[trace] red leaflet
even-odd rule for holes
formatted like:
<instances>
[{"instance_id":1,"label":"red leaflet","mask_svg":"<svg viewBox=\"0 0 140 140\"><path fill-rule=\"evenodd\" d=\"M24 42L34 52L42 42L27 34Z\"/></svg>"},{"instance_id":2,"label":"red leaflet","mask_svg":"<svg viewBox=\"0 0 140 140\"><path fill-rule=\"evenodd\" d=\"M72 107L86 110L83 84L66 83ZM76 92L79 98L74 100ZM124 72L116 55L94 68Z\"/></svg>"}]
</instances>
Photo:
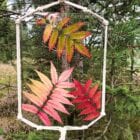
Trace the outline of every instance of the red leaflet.
<instances>
[{"instance_id":1,"label":"red leaflet","mask_svg":"<svg viewBox=\"0 0 140 140\"><path fill-rule=\"evenodd\" d=\"M59 77L58 82L59 84L59 82L63 82L67 80L68 80L68 79L73 71L74 68L69 68L71 69L66 70L62 73L61 74Z\"/></svg>"},{"instance_id":2,"label":"red leaflet","mask_svg":"<svg viewBox=\"0 0 140 140\"><path fill-rule=\"evenodd\" d=\"M55 103L53 100L49 100L47 104L48 107L52 107L57 110L66 114L70 114L69 113L64 106L65 105L63 105L59 102L56 101Z\"/></svg>"},{"instance_id":3,"label":"red leaflet","mask_svg":"<svg viewBox=\"0 0 140 140\"><path fill-rule=\"evenodd\" d=\"M90 108L91 106L90 102L87 101L83 104L84 103L78 104L76 108L80 110L82 110L86 108Z\"/></svg>"},{"instance_id":4,"label":"red leaflet","mask_svg":"<svg viewBox=\"0 0 140 140\"><path fill-rule=\"evenodd\" d=\"M101 105L101 91L99 91L94 95L93 100L93 102L95 102L97 109L100 109Z\"/></svg>"},{"instance_id":5,"label":"red leaflet","mask_svg":"<svg viewBox=\"0 0 140 140\"><path fill-rule=\"evenodd\" d=\"M70 92L65 89L68 88L72 88L75 86L72 82L68 82L66 81L70 76L73 70L73 68L71 68L65 71L58 77L58 75L55 67L53 63L51 61L51 67L50 69L51 73L51 77L52 81L46 76L40 72L36 71L41 81L42 82L35 80L31 80L32 83L28 85L32 93L24 92L25 97L29 99L33 104L34 105L27 104L23 104L22 107L23 110L30 112L37 115L40 119L45 125L52 125L48 116L60 123L63 124L62 120L58 112L59 111L66 114L70 114L69 113L64 106L65 104L68 105L73 105L69 98L74 98L74 96L68 93Z\"/></svg>"},{"instance_id":6,"label":"red leaflet","mask_svg":"<svg viewBox=\"0 0 140 140\"><path fill-rule=\"evenodd\" d=\"M70 82L62 82L60 84L59 82L56 86L58 87L56 88L74 88L75 87L74 83Z\"/></svg>"},{"instance_id":7,"label":"red leaflet","mask_svg":"<svg viewBox=\"0 0 140 140\"><path fill-rule=\"evenodd\" d=\"M92 107L88 107L90 108L87 108L82 111L81 112L79 115L86 115L92 113L96 111L96 108Z\"/></svg>"},{"instance_id":8,"label":"red leaflet","mask_svg":"<svg viewBox=\"0 0 140 140\"><path fill-rule=\"evenodd\" d=\"M58 102L69 105L73 105L68 99L62 96L58 96L57 94L57 96L53 94L52 93L51 99Z\"/></svg>"},{"instance_id":9,"label":"red leaflet","mask_svg":"<svg viewBox=\"0 0 140 140\"><path fill-rule=\"evenodd\" d=\"M92 83L92 80L88 80L85 85L85 89L87 93L88 92L90 87Z\"/></svg>"},{"instance_id":10,"label":"red leaflet","mask_svg":"<svg viewBox=\"0 0 140 140\"><path fill-rule=\"evenodd\" d=\"M29 112L36 114L38 110L35 106L27 104L22 104L22 109Z\"/></svg>"},{"instance_id":11,"label":"red leaflet","mask_svg":"<svg viewBox=\"0 0 140 140\"><path fill-rule=\"evenodd\" d=\"M86 92L84 87L83 86L79 81L75 80L74 81L76 89L77 87L77 91L79 95L80 96L84 96L85 92Z\"/></svg>"},{"instance_id":12,"label":"red leaflet","mask_svg":"<svg viewBox=\"0 0 140 140\"><path fill-rule=\"evenodd\" d=\"M94 119L98 117L100 114L99 112L96 112L92 113L85 118L84 119L85 121L89 121Z\"/></svg>"},{"instance_id":13,"label":"red leaflet","mask_svg":"<svg viewBox=\"0 0 140 140\"><path fill-rule=\"evenodd\" d=\"M48 117L45 113L41 112L40 112L37 114L38 116L46 126L51 126L51 123Z\"/></svg>"},{"instance_id":14,"label":"red leaflet","mask_svg":"<svg viewBox=\"0 0 140 140\"><path fill-rule=\"evenodd\" d=\"M96 92L98 88L98 85L95 85L89 92L89 96L91 99Z\"/></svg>"},{"instance_id":15,"label":"red leaflet","mask_svg":"<svg viewBox=\"0 0 140 140\"><path fill-rule=\"evenodd\" d=\"M59 88L55 88L53 92L53 94L59 95L57 94L59 94L65 97L72 98L76 98L74 96L70 94L67 90Z\"/></svg>"},{"instance_id":16,"label":"red leaflet","mask_svg":"<svg viewBox=\"0 0 140 140\"><path fill-rule=\"evenodd\" d=\"M79 105L76 105L76 108L81 111L79 115L82 116L82 115L87 116L82 120L88 121L93 119L99 116L99 110L101 106L101 91L98 91L98 85L93 86L95 87L90 88L92 81L90 80L87 81L85 85L83 85L79 82L75 80L74 81L76 90L70 93L75 96L75 99L73 99L73 103Z\"/></svg>"},{"instance_id":17,"label":"red leaflet","mask_svg":"<svg viewBox=\"0 0 140 140\"><path fill-rule=\"evenodd\" d=\"M58 113L56 113L58 112L53 109L55 108L48 106L50 107L46 106L44 107L44 111L54 119L57 121L62 124L63 123Z\"/></svg>"},{"instance_id":18,"label":"red leaflet","mask_svg":"<svg viewBox=\"0 0 140 140\"><path fill-rule=\"evenodd\" d=\"M84 97L80 97L75 99L74 98L73 103L86 102L88 100Z\"/></svg>"}]
</instances>

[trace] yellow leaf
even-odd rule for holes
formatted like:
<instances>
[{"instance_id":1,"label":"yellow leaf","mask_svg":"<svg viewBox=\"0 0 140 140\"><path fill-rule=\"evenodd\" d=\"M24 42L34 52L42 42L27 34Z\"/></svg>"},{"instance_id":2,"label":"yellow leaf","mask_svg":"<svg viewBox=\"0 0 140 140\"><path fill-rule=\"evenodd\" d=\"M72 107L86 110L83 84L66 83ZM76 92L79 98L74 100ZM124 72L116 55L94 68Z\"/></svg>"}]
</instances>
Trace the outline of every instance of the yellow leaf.
<instances>
[{"instance_id":1,"label":"yellow leaf","mask_svg":"<svg viewBox=\"0 0 140 140\"><path fill-rule=\"evenodd\" d=\"M45 99L46 95L44 94L43 93L40 89L40 88L37 87L33 85L29 84L27 84L27 85L35 95L37 95L41 100Z\"/></svg>"},{"instance_id":2,"label":"yellow leaf","mask_svg":"<svg viewBox=\"0 0 140 140\"><path fill-rule=\"evenodd\" d=\"M45 85L45 87L46 85L48 89L51 90L52 90L53 86L50 80L47 76L40 72L36 70L36 72L41 80Z\"/></svg>"},{"instance_id":3,"label":"yellow leaf","mask_svg":"<svg viewBox=\"0 0 140 140\"><path fill-rule=\"evenodd\" d=\"M67 38L66 41L66 53L67 61L70 62L71 62L74 52L74 46L73 41L69 38Z\"/></svg>"},{"instance_id":4,"label":"yellow leaf","mask_svg":"<svg viewBox=\"0 0 140 140\"><path fill-rule=\"evenodd\" d=\"M53 26L51 24L47 24L49 25L46 25L43 35L43 42L46 43L49 39L50 36L52 32Z\"/></svg>"},{"instance_id":5,"label":"yellow leaf","mask_svg":"<svg viewBox=\"0 0 140 140\"><path fill-rule=\"evenodd\" d=\"M88 57L89 59L91 56L91 55L86 47L81 43L75 43L75 48L77 51L83 55Z\"/></svg>"},{"instance_id":6,"label":"yellow leaf","mask_svg":"<svg viewBox=\"0 0 140 140\"><path fill-rule=\"evenodd\" d=\"M31 79L32 84L37 88L41 90L40 91L44 94L47 95L51 92L50 91L49 87L48 87L44 84L39 81Z\"/></svg>"},{"instance_id":7,"label":"yellow leaf","mask_svg":"<svg viewBox=\"0 0 140 140\"><path fill-rule=\"evenodd\" d=\"M56 29L54 29L50 38L49 43L49 50L52 50L55 46L57 42L58 36L58 30Z\"/></svg>"},{"instance_id":8,"label":"yellow leaf","mask_svg":"<svg viewBox=\"0 0 140 140\"><path fill-rule=\"evenodd\" d=\"M60 58L63 52L65 45L65 43L66 37L62 35L60 35L58 40L57 49L57 54L58 58Z\"/></svg>"},{"instance_id":9,"label":"yellow leaf","mask_svg":"<svg viewBox=\"0 0 140 140\"><path fill-rule=\"evenodd\" d=\"M83 26L86 24L83 22L79 22L74 24L67 26L69 27L64 28L63 33L67 35L73 33L77 31Z\"/></svg>"},{"instance_id":10,"label":"yellow leaf","mask_svg":"<svg viewBox=\"0 0 140 140\"><path fill-rule=\"evenodd\" d=\"M83 31L78 31L80 32L73 33L70 35L71 39L73 39L82 40L91 35L91 32Z\"/></svg>"}]
</instances>

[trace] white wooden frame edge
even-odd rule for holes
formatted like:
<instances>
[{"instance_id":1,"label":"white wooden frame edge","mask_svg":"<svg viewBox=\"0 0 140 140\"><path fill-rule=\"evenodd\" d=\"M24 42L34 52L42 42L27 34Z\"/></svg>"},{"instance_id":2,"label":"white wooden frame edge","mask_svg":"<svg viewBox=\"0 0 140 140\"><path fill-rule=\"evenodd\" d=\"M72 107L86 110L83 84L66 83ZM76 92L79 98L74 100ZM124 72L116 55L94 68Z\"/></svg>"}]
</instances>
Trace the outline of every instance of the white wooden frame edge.
<instances>
[{"instance_id":1,"label":"white wooden frame edge","mask_svg":"<svg viewBox=\"0 0 140 140\"><path fill-rule=\"evenodd\" d=\"M17 59L17 83L18 101L18 113L17 118L27 124L39 130L45 129L46 130L55 130L60 131L61 135L59 140L65 140L66 132L68 130L82 130L87 129L104 116L105 116L105 96L106 78L106 66L107 48L107 44L108 28L109 22L105 19L99 15L95 13L86 7L84 7L80 5L78 5L66 0L58 0L58 1L39 7L23 16L17 18L15 22L16 24L16 41ZM22 114L22 108L21 110L22 100L22 89L21 70L21 57L20 38L20 25L22 21L24 21L25 18L31 16L36 13L38 12L42 12L44 10L59 4L62 3L62 2L66 4L74 7L81 10L86 13L89 13L98 19L104 26L104 48L103 65L102 90L102 105L101 112L100 116L87 125L79 126L66 126L62 127L56 126L44 126L38 125L24 118Z\"/></svg>"}]
</instances>

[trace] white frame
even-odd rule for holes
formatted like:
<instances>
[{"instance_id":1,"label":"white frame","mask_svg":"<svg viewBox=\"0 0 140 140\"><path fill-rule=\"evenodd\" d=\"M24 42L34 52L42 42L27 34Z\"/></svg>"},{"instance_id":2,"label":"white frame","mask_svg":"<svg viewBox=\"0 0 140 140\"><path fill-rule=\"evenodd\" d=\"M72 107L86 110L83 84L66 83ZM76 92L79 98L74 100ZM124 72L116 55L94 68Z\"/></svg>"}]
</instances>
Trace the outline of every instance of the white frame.
<instances>
[{"instance_id":1,"label":"white frame","mask_svg":"<svg viewBox=\"0 0 140 140\"><path fill-rule=\"evenodd\" d=\"M105 116L105 96L106 78L106 66L107 48L107 44L108 26L109 22L105 19L99 15L90 10L86 7L85 7L78 5L66 0L58 0L58 1L39 7L23 16L17 18L15 22L16 24L16 41L17 59L17 81L18 99L18 113L17 117L18 119L32 127L36 128L38 130L44 130L42 129L49 130L60 131L61 135L59 140L65 140L66 132L69 130L82 130L87 129L104 116ZM102 103L100 116L91 122L87 125L77 126L66 126L62 127L56 126L46 126L38 125L30 121L23 117L22 112L22 107L21 109L22 101L22 90L21 69L22 71L21 64L21 56L20 37L20 26L21 22L25 20L25 18L41 12L45 9L47 9L54 6L59 4L62 3L62 2L66 4L81 10L86 13L90 13L92 16L96 18L103 24L104 28L104 51L103 62L103 66L102 85Z\"/></svg>"}]
</instances>

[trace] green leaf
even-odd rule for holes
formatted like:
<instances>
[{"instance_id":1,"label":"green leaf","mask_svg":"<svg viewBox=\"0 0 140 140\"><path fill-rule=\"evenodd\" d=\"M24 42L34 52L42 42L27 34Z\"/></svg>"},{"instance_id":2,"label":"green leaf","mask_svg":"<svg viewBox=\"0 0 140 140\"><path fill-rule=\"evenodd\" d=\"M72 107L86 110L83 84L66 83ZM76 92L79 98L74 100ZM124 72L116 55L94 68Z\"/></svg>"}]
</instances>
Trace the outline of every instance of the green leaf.
<instances>
[{"instance_id":1,"label":"green leaf","mask_svg":"<svg viewBox=\"0 0 140 140\"><path fill-rule=\"evenodd\" d=\"M91 35L91 32L83 31L78 31L80 32L73 33L70 35L71 39L77 39L82 40Z\"/></svg>"},{"instance_id":2,"label":"green leaf","mask_svg":"<svg viewBox=\"0 0 140 140\"><path fill-rule=\"evenodd\" d=\"M63 33L67 35L73 33L77 31L83 26L86 24L83 22L79 22L74 24L67 26L69 27L64 28Z\"/></svg>"}]
</instances>

